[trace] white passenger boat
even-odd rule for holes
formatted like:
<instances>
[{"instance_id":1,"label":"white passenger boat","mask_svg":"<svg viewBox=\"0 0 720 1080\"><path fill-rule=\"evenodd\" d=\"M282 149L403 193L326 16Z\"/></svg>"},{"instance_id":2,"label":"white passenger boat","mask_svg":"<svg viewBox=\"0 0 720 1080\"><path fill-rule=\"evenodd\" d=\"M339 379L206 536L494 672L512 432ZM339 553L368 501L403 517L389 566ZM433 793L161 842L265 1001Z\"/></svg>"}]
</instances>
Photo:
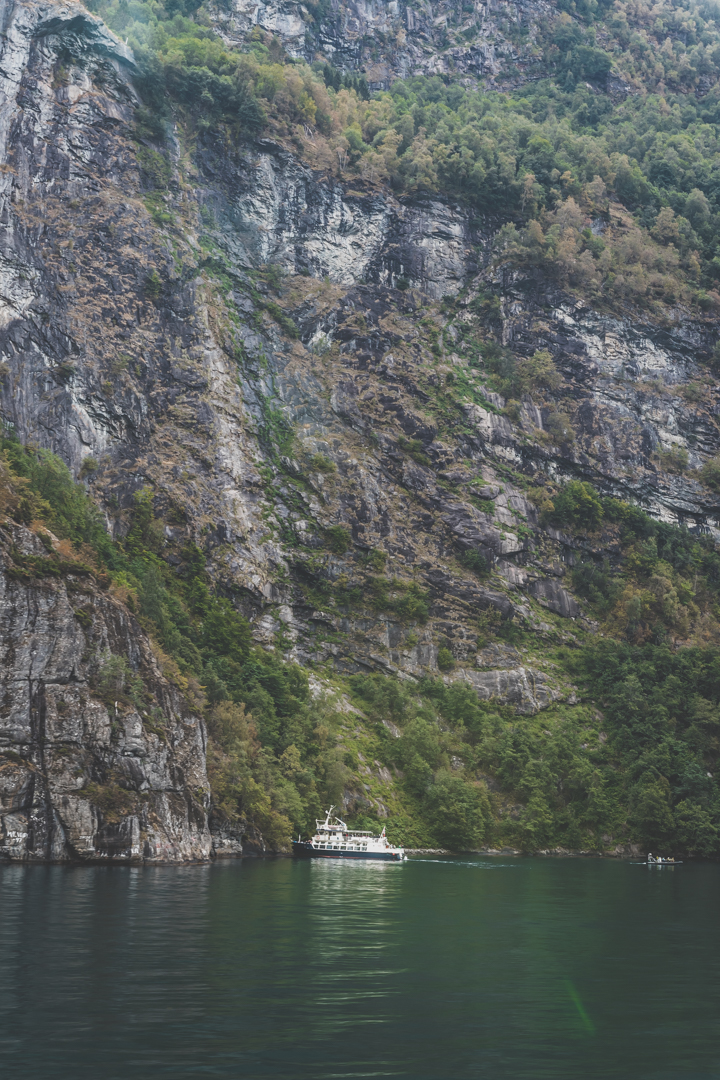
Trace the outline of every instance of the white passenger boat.
<instances>
[{"instance_id":1,"label":"white passenger boat","mask_svg":"<svg viewBox=\"0 0 720 1080\"><path fill-rule=\"evenodd\" d=\"M387 839L385 827L378 837L368 830L351 830L340 818L331 816L334 807L331 807L324 821L316 820L316 834L308 841L293 841L294 854L306 857L352 859L367 859L391 861L402 861L407 859L403 848L392 846Z\"/></svg>"}]
</instances>

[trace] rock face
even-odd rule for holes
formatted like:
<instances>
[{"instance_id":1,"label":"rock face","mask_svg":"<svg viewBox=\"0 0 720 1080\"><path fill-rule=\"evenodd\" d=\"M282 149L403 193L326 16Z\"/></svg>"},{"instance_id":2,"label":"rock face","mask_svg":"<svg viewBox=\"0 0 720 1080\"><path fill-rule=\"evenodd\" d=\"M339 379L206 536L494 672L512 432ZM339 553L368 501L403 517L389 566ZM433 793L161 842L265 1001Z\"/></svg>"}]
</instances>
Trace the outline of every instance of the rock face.
<instances>
[{"instance_id":1,"label":"rock face","mask_svg":"<svg viewBox=\"0 0 720 1080\"><path fill-rule=\"evenodd\" d=\"M240 40L257 25L277 36L291 55L312 61L319 55L343 70L365 72L370 89L387 89L396 76L453 74L471 81L483 77L491 84L502 81L516 84L537 71L539 65L532 49L537 21L554 14L554 6L541 0L521 0L517 3L494 0L467 5L445 0L436 3L370 0L335 0L326 8L319 4L310 11L298 0L234 0L233 5L215 4L215 23L228 40ZM523 45L514 44L507 27L516 27L526 34Z\"/></svg>"},{"instance_id":2,"label":"rock face","mask_svg":"<svg viewBox=\"0 0 720 1080\"><path fill-rule=\"evenodd\" d=\"M350 287L361 280L393 286L399 281L417 287L435 298L456 293L475 267L469 210L430 198L400 201L387 194L363 193L313 171L270 140L259 140L234 160L224 147L221 155L210 145L197 158L204 184L202 199L206 210L211 210L223 235L223 244L236 266L248 269L270 262L293 274L307 274Z\"/></svg>"},{"instance_id":3,"label":"rock face","mask_svg":"<svg viewBox=\"0 0 720 1080\"><path fill-rule=\"evenodd\" d=\"M716 418L716 387L700 389L716 333L714 319L704 322L679 319L670 328L601 316L579 303L553 297L530 279L507 287L504 305L503 338L519 351L549 348L574 394L570 420L576 437L559 451L529 452L538 459L552 459L552 470L558 475L587 477L602 491L641 504L660 519L716 530L720 521L719 499L691 474L720 449ZM538 412L528 400L514 434L504 440L509 452L518 460L529 453L518 446L524 434L542 430L548 419L548 410ZM690 475L682 475L663 464L663 455L686 454ZM549 300L555 303L550 315L541 306Z\"/></svg>"},{"instance_id":4,"label":"rock face","mask_svg":"<svg viewBox=\"0 0 720 1080\"><path fill-rule=\"evenodd\" d=\"M101 590L83 567L69 562L61 580L41 577L47 552L36 536L23 528L5 526L0 537L0 682L3 703L0 718L0 856L13 860L183 861L209 858L212 849L208 818L210 794L205 765L206 733L202 719L191 713L180 692L163 677L144 633L124 606Z\"/></svg>"},{"instance_id":5,"label":"rock face","mask_svg":"<svg viewBox=\"0 0 720 1080\"><path fill-rule=\"evenodd\" d=\"M671 453L684 452L692 470L720 451L716 385L694 387L717 328L678 318L671 329L601 315L531 275L503 277L490 263L494 224L438 197L399 198L357 177L348 183L308 167L285 146L264 138L231 148L209 133L189 151L174 136L162 196L154 186L155 151L132 138L136 105L133 56L80 3L48 0L3 0L0 45L0 355L2 417L23 439L57 452L78 477L87 458L96 464L87 483L116 537L124 536L134 493L148 486L165 527L168 561L188 539L202 547L212 578L249 616L256 640L304 663L331 663L339 672L386 671L410 681L428 673L471 684L479 695L530 714L573 692L539 662L510 647L485 646L489 631L512 623L569 636L584 610L570 592L565 572L589 548L540 525L536 506L512 475L586 479L663 517L702 530L720 529L719 500L692 474L672 470ZM15 577L8 538L1 598L4 702L0 708L3 853L12 858L204 859L211 852L203 724L159 671L146 638L126 607L93 585ZM396 73L458 71L512 80L527 64L497 30L511 5L334 4L318 23L301 4L235 2L216 11L217 25L229 39L256 23L276 32L296 56L320 53L346 69L365 68L371 86L384 87ZM468 373L468 364L436 300L467 288L462 318L488 282L499 294L498 337L520 355L548 348L561 374L572 437L561 434L552 402L527 397L511 411L501 396L476 383L463 408L450 407L445 390ZM97 696L105 655L122 657L158 712ZM244 839L218 825L215 852L238 853ZM511 7L522 21L542 16L551 6L532 0ZM450 24L466 35L466 45L436 50ZM20 551L44 555L32 533L12 535ZM370 65L365 36L379 30L387 37ZM265 263L285 274L277 289L255 273ZM328 531L339 525L348 543L328 544ZM294 436L291 452L275 437L282 426Z\"/></svg>"}]
</instances>

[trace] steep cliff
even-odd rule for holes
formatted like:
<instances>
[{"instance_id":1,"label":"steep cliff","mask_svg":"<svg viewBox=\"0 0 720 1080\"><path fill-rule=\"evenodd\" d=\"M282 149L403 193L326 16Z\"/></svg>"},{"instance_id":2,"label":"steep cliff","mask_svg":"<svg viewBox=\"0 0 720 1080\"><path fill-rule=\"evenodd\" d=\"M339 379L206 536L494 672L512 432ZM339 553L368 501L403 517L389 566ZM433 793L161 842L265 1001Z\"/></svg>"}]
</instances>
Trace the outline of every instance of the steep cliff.
<instances>
[{"instance_id":1,"label":"steep cliff","mask_svg":"<svg viewBox=\"0 0 720 1080\"><path fill-rule=\"evenodd\" d=\"M208 817L210 794L206 770L206 733L202 718L189 712L181 693L163 677L145 634L127 609L103 589L101 580L86 564L65 555L47 531L38 535L19 526L5 525L0 536L1 677L3 709L0 730L2 761L0 768L0 855L13 860L114 860L179 861L209 858L211 847Z\"/></svg>"},{"instance_id":2,"label":"steep cliff","mask_svg":"<svg viewBox=\"0 0 720 1080\"><path fill-rule=\"evenodd\" d=\"M614 759L585 674L566 658L606 634L623 641L701 647L718 639L711 549L720 503L708 464L718 455L715 299L654 266L651 303L619 290L622 273L587 261L605 245L632 266L639 227L615 193L556 176L557 207L532 236L502 234L503 218L465 196L385 180L367 142L354 151L352 124L332 139L306 102L292 124L268 96L264 132L185 109L152 114L157 70L141 49L136 56L81 3L7 2L2 7L0 321L2 417L21 442L57 453L100 505L113 541L128 561L103 570L140 610L143 622L95 584L35 577L15 560L47 554L35 534L9 522L3 640L8 688L2 713L5 852L13 857L202 858L211 854L203 713L231 699L248 705L258 730L213 713L222 751L223 810L215 813L216 850L239 852L250 820L284 844L283 822L302 827L327 794L344 798L348 812L390 815L409 839L615 848L649 833L627 822L628 791L611 814L596 810L566 829L563 784L589 806L599 772L611 788ZM440 74L461 86L507 87L552 70L547 4L507 5L247 5L241 1L197 14L205 38L245 47L255 27L273 32L290 55L365 76L370 90L386 89L398 76ZM247 679L214 666L203 610L192 590L193 551L202 557L202 583L248 619L257 646L314 674L285 713L272 677L257 676L278 724L262 721L267 702ZM155 711L97 694L107 656L121 657ZM483 828L442 832L444 785L463 781ZM692 569L668 556L678 524L693 529ZM523 773L506 764L516 723L526 723ZM584 492L597 508L587 518L557 501L565 490ZM209 111L226 91L238 111L249 94L221 73ZM176 659L169 681L156 666L146 630ZM586 85L610 102L623 66ZM377 698L377 674L399 680L399 704ZM170 54L167 79L201 79ZM167 5L178 36L194 5ZM651 515L631 536L626 516L631 503ZM470 692L464 721L443 694ZM709 776L717 753L714 735L699 753ZM416 734L435 708L431 751ZM517 173L525 213L539 194ZM262 37L270 59L285 64L278 42ZM142 506L155 521L138 540ZM664 241L656 223L652 260ZM636 548L653 542L655 562ZM527 777L543 773L542 795Z\"/></svg>"},{"instance_id":3,"label":"steep cliff","mask_svg":"<svg viewBox=\"0 0 720 1080\"><path fill-rule=\"evenodd\" d=\"M443 0L439 3L371 2L306 5L288 0L259 4L249 0L239 0L230 7L217 3L212 10L219 30L231 40L239 41L256 26L278 36L291 55L313 60L318 53L343 69L362 71L372 89L387 89L394 78L416 75L447 75L467 79L488 78L491 85L517 80L542 71L535 44L539 22L556 11L551 4L534 0L511 4L503 2L472 3Z\"/></svg>"}]
</instances>

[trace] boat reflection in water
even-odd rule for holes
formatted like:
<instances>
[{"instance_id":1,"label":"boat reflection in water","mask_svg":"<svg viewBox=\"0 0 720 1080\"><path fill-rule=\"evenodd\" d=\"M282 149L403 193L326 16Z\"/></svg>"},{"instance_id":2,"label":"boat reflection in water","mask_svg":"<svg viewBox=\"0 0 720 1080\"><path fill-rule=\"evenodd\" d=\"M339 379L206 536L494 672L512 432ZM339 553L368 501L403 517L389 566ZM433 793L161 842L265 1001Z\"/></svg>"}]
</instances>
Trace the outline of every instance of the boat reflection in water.
<instances>
[{"instance_id":1,"label":"boat reflection in water","mask_svg":"<svg viewBox=\"0 0 720 1080\"><path fill-rule=\"evenodd\" d=\"M385 826L379 837L366 830L351 830L340 818L331 816L334 808L331 806L324 821L316 820L316 834L308 841L293 841L293 850L296 855L307 857L351 859L365 859L401 862L406 860L405 849L391 845L387 839Z\"/></svg>"}]
</instances>

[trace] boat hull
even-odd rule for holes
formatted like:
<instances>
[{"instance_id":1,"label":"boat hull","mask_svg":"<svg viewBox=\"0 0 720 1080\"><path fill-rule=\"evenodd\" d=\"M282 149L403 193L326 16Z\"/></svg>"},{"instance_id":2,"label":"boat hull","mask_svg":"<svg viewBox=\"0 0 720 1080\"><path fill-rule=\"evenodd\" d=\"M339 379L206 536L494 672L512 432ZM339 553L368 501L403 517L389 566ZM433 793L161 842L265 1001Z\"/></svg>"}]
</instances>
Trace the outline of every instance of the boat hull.
<instances>
[{"instance_id":1,"label":"boat hull","mask_svg":"<svg viewBox=\"0 0 720 1080\"><path fill-rule=\"evenodd\" d=\"M296 856L310 858L357 860L390 861L400 862L404 860L404 854L396 852L360 852L317 849L307 842L293 841L293 852Z\"/></svg>"}]
</instances>

